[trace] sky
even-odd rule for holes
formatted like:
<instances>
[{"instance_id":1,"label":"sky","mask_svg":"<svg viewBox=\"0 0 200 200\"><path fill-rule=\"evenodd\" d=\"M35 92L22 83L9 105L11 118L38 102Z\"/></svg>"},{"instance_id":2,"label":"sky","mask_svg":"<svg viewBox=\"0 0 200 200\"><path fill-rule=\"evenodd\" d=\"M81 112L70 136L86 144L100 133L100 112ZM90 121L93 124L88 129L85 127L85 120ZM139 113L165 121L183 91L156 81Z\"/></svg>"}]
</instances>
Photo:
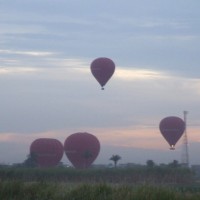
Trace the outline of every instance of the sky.
<instances>
[{"instance_id":1,"label":"sky","mask_svg":"<svg viewBox=\"0 0 200 200\"><path fill-rule=\"evenodd\" d=\"M87 132L96 136L101 143L101 150L94 164L110 164L109 158L114 154L118 154L122 158L119 163L135 163L144 164L150 159L157 163L168 163L174 160L182 161L184 151L183 138L178 141L175 151L169 150L169 146L159 131L159 123L166 116L177 116L183 118L183 111L188 111L187 120L187 132L190 164L200 164L199 152L200 148L200 113L199 109L200 89L200 55L200 25L199 0L108 0L95 1L91 0L24 0L0 0L0 94L1 98L0 109L0 163L6 164L19 163L24 161L29 153L29 147L36 138L55 138L63 143L68 136L77 132ZM98 83L92 75L90 69L91 62L98 57L107 57L113 60L116 66L115 72L103 91ZM64 154L62 162L71 164Z\"/></svg>"}]
</instances>

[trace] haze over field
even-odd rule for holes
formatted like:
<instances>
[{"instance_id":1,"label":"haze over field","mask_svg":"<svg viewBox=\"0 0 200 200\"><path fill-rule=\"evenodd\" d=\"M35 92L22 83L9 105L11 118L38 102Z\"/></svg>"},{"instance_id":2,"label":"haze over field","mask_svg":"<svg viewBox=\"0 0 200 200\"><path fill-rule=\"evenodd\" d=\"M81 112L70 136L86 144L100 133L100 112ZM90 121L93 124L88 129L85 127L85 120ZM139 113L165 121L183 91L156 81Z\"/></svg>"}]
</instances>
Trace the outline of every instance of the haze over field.
<instances>
[{"instance_id":1,"label":"haze over field","mask_svg":"<svg viewBox=\"0 0 200 200\"><path fill-rule=\"evenodd\" d=\"M182 139L177 143L175 151L170 151L169 146L160 133L159 128L159 121L166 116L177 116L183 118L183 110L189 111L187 122L187 129L189 144L189 158L191 164L200 164L199 154L200 148L200 114L199 107L200 91L199 68L200 37L199 12L200 0L170 0L166 1L150 0L108 0L95 1L89 0L46 0L40 1L14 0L1 0L0 5L0 88L1 95L0 114L0 163L10 163L23 162L29 153L29 147L32 141L41 137L49 137L58 139L63 143L68 136L76 132L88 132L94 134L99 140L101 144L101 150L95 164L108 164L110 156L116 153L122 157L121 163L133 162L138 163L145 163L149 158L158 163L169 163L175 159L181 162L182 150ZM90 64L97 57L109 57L115 62L116 68L114 75L106 85L104 92L90 72ZM70 163L63 155L63 163Z\"/></svg>"}]
</instances>

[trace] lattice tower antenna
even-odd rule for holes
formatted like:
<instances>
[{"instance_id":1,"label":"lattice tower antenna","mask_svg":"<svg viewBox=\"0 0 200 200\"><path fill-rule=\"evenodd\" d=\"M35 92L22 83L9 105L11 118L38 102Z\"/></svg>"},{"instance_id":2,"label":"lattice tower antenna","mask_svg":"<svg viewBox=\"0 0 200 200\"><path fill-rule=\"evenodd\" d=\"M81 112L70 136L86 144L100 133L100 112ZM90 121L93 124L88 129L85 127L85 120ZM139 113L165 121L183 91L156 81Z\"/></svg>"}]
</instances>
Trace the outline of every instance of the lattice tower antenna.
<instances>
[{"instance_id":1,"label":"lattice tower antenna","mask_svg":"<svg viewBox=\"0 0 200 200\"><path fill-rule=\"evenodd\" d=\"M183 142L182 157L182 165L185 167L189 167L189 160L188 145L187 130L187 117L188 111L183 111L185 125L185 129L183 137Z\"/></svg>"}]
</instances>

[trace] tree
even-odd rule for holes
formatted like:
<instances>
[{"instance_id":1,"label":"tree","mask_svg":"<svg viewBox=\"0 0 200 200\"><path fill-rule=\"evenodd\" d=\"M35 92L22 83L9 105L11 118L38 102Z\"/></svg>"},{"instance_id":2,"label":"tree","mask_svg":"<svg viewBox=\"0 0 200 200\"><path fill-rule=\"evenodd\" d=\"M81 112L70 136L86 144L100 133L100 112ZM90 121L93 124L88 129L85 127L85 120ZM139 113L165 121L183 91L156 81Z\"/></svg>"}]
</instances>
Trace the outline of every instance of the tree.
<instances>
[{"instance_id":1,"label":"tree","mask_svg":"<svg viewBox=\"0 0 200 200\"><path fill-rule=\"evenodd\" d=\"M109 159L112 160L114 163L115 168L116 168L118 161L122 158L118 155L111 155L113 156Z\"/></svg>"},{"instance_id":2,"label":"tree","mask_svg":"<svg viewBox=\"0 0 200 200\"><path fill-rule=\"evenodd\" d=\"M146 164L148 168L153 168L155 165L154 161L152 160L147 160Z\"/></svg>"},{"instance_id":3,"label":"tree","mask_svg":"<svg viewBox=\"0 0 200 200\"><path fill-rule=\"evenodd\" d=\"M32 152L26 157L28 158L24 161L23 165L26 167L36 167L37 165L37 154L33 152Z\"/></svg>"},{"instance_id":4,"label":"tree","mask_svg":"<svg viewBox=\"0 0 200 200\"><path fill-rule=\"evenodd\" d=\"M168 166L174 168L180 167L180 165L178 161L177 160L173 160L173 162L169 163Z\"/></svg>"}]
</instances>

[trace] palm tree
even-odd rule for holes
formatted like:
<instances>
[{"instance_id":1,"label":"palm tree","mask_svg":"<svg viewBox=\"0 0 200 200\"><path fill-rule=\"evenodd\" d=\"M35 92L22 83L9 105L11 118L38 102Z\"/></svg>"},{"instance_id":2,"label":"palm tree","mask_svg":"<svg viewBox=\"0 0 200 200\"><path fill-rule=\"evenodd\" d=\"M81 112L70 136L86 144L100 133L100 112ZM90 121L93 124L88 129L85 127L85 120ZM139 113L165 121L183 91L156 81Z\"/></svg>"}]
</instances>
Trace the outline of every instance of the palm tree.
<instances>
[{"instance_id":1,"label":"palm tree","mask_svg":"<svg viewBox=\"0 0 200 200\"><path fill-rule=\"evenodd\" d=\"M118 155L111 155L113 156L109 159L112 160L114 163L115 169L117 165L117 162L122 158Z\"/></svg>"}]
</instances>

